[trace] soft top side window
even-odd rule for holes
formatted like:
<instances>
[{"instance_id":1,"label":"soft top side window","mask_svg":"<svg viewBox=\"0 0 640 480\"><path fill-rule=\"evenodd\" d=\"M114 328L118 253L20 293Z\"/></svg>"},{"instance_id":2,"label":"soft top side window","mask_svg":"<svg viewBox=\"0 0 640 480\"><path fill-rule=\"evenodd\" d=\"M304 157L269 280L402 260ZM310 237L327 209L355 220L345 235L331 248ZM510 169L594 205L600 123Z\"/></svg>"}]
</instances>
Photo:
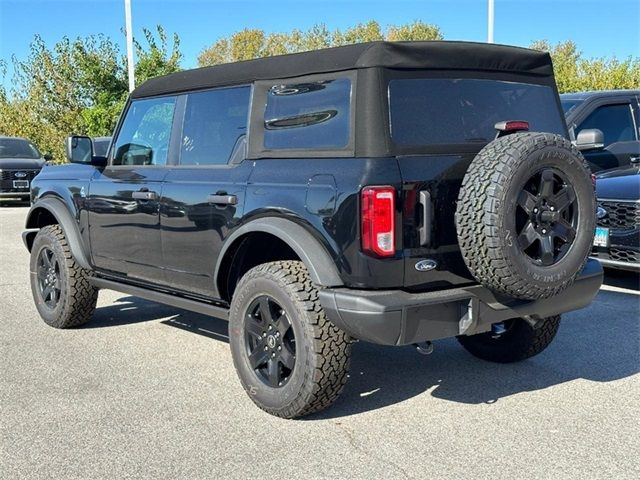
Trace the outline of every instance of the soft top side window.
<instances>
[{"instance_id":1,"label":"soft top side window","mask_svg":"<svg viewBox=\"0 0 640 480\"><path fill-rule=\"evenodd\" d=\"M350 139L351 96L352 86L351 80L347 78L339 78L308 82L275 84L268 90L264 118L264 148L268 150L312 149L340 149L348 146Z\"/></svg>"},{"instance_id":2,"label":"soft top side window","mask_svg":"<svg viewBox=\"0 0 640 480\"><path fill-rule=\"evenodd\" d=\"M129 107L115 142L113 150L114 154L112 164L137 166L148 165L166 165L176 100L176 96L136 100L133 101Z\"/></svg>"},{"instance_id":3,"label":"soft top side window","mask_svg":"<svg viewBox=\"0 0 640 480\"><path fill-rule=\"evenodd\" d=\"M246 135L251 91L251 86L242 86L191 93L187 94L182 134L180 145L181 150L180 165L223 165L228 163L237 147Z\"/></svg>"}]
</instances>

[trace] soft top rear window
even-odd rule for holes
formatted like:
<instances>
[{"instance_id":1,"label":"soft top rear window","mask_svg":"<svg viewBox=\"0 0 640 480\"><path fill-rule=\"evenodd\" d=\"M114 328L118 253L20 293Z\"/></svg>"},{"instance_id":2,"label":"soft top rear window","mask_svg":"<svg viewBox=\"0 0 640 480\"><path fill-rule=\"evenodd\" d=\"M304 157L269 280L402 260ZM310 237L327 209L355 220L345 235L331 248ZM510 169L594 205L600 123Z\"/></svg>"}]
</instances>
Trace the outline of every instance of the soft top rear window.
<instances>
[{"instance_id":1,"label":"soft top rear window","mask_svg":"<svg viewBox=\"0 0 640 480\"><path fill-rule=\"evenodd\" d=\"M392 140L399 145L415 146L439 144L486 144L495 138L494 124L506 120L523 120L529 122L530 130L555 133L565 135L565 129L560 111L557 105L554 90L548 86L514 82L483 79L471 79L414 78L392 80L389 84L390 119Z\"/></svg>"}]
</instances>

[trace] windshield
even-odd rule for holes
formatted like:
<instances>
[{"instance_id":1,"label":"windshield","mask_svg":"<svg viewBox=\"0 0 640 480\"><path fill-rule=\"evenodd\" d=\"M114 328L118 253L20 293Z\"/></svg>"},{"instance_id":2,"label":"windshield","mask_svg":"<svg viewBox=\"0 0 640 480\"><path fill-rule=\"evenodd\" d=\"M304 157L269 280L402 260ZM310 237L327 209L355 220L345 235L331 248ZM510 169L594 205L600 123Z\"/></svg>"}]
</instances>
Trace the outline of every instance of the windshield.
<instances>
[{"instance_id":1,"label":"windshield","mask_svg":"<svg viewBox=\"0 0 640 480\"><path fill-rule=\"evenodd\" d=\"M392 140L399 145L463 144L468 143L486 144L496 137L495 123L508 120L520 120L529 122L531 131L549 132L565 135L564 121L558 108L554 91L548 86L483 79L430 79L419 78L392 80L389 85L390 118Z\"/></svg>"},{"instance_id":2,"label":"windshield","mask_svg":"<svg viewBox=\"0 0 640 480\"><path fill-rule=\"evenodd\" d=\"M563 99L561 96L561 104L566 117L567 116L576 108L576 107L584 102L584 100L574 99Z\"/></svg>"},{"instance_id":3,"label":"windshield","mask_svg":"<svg viewBox=\"0 0 640 480\"><path fill-rule=\"evenodd\" d=\"M22 139L16 139L12 138L10 139L0 139L0 158L18 158L37 159L41 158L41 154L34 145L27 141Z\"/></svg>"}]
</instances>

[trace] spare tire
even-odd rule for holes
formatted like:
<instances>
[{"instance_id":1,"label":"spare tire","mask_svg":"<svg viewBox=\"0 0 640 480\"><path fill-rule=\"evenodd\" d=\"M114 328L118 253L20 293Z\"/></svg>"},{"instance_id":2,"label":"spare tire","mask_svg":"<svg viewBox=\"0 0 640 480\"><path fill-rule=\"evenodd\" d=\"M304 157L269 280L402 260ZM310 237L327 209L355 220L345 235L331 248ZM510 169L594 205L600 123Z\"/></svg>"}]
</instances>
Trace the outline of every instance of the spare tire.
<instances>
[{"instance_id":1,"label":"spare tire","mask_svg":"<svg viewBox=\"0 0 640 480\"><path fill-rule=\"evenodd\" d=\"M516 298L527 299L548 298L567 288L583 268L592 246L595 224L595 195L590 173L583 156L568 140L558 135L547 133L520 132L496 139L481 150L472 162L465 176L459 193L455 217L459 246L466 265L476 280L493 291Z\"/></svg>"}]
</instances>

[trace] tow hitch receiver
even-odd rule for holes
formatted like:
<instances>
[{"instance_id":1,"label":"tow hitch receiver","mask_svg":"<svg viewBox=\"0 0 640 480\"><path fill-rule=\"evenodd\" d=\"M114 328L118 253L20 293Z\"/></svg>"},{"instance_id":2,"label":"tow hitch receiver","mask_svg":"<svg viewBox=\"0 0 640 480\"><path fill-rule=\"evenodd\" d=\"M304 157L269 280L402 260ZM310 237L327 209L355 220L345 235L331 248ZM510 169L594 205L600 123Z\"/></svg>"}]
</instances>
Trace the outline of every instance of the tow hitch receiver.
<instances>
[{"instance_id":1,"label":"tow hitch receiver","mask_svg":"<svg viewBox=\"0 0 640 480\"><path fill-rule=\"evenodd\" d=\"M426 342L422 342L414 344L415 345L418 352L423 355L429 355L433 352L434 348L432 342L430 341L424 341Z\"/></svg>"}]
</instances>

